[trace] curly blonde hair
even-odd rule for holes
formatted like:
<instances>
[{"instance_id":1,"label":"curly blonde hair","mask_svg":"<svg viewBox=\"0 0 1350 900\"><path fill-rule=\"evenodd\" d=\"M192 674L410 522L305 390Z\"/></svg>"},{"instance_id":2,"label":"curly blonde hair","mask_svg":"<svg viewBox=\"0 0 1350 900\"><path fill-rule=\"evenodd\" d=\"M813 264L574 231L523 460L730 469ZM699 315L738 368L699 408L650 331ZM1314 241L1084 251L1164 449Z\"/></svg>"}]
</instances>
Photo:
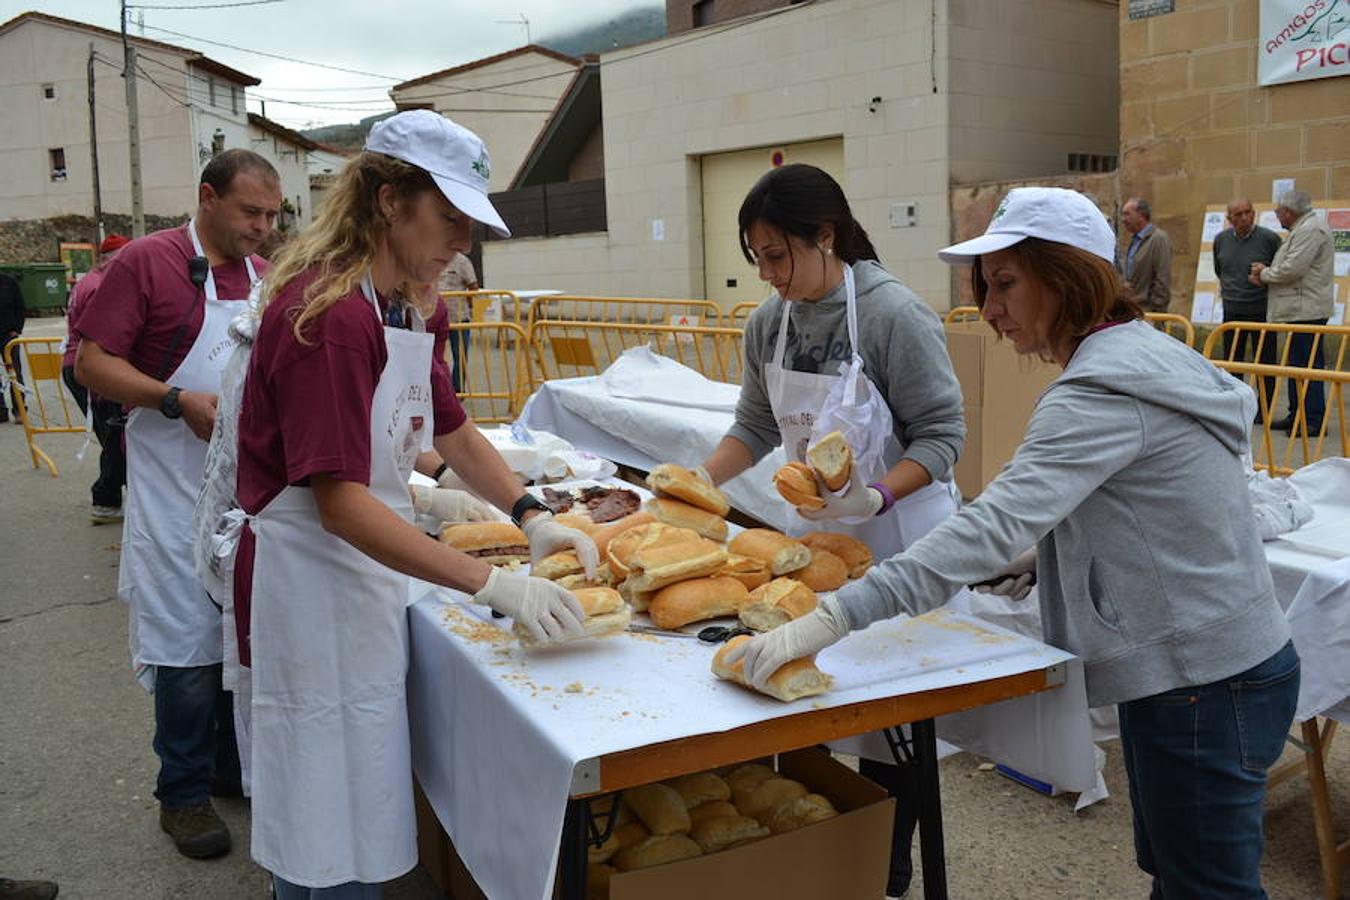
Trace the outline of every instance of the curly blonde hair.
<instances>
[{"instance_id":1,"label":"curly blonde hair","mask_svg":"<svg viewBox=\"0 0 1350 900\"><path fill-rule=\"evenodd\" d=\"M399 206L404 206L424 191L437 190L431 176L420 168L384 154L365 151L347 163L319 209L315 220L298 236L285 245L265 277L262 302L266 306L290 282L311 269L318 269L318 277L306 287L300 304L293 315L293 329L299 342L309 344L304 329L335 304L358 288L391 224L379 207L379 190L386 184L393 186Z\"/></svg>"}]
</instances>

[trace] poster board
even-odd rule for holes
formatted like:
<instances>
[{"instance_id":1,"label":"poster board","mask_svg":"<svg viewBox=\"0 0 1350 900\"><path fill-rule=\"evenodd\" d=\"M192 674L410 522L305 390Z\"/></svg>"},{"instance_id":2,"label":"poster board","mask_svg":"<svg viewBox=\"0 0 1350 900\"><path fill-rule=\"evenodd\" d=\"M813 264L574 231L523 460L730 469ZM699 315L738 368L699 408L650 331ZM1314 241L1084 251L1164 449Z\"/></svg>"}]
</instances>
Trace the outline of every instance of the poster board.
<instances>
[{"instance_id":1,"label":"poster board","mask_svg":"<svg viewBox=\"0 0 1350 900\"><path fill-rule=\"evenodd\" d=\"M1216 235L1229 226L1226 215L1226 205L1210 205L1205 208L1190 317L1195 324L1217 324L1223 321L1221 292L1213 264L1213 242ZM1326 221L1332 232L1335 246L1333 290L1334 294L1334 309L1329 324L1344 325L1346 305L1350 297L1350 201L1345 200L1315 201L1315 213ZM1252 204L1258 224L1274 231L1284 239L1288 237L1275 216L1273 202L1261 202Z\"/></svg>"},{"instance_id":2,"label":"poster board","mask_svg":"<svg viewBox=\"0 0 1350 900\"><path fill-rule=\"evenodd\" d=\"M1258 79L1261 86L1331 77L1350 75L1350 15L1343 0L1260 0L1258 54Z\"/></svg>"},{"instance_id":3,"label":"poster board","mask_svg":"<svg viewBox=\"0 0 1350 900\"><path fill-rule=\"evenodd\" d=\"M62 242L58 244L59 259L66 268L68 285L72 285L93 268L97 258L95 245L87 242Z\"/></svg>"}]
</instances>

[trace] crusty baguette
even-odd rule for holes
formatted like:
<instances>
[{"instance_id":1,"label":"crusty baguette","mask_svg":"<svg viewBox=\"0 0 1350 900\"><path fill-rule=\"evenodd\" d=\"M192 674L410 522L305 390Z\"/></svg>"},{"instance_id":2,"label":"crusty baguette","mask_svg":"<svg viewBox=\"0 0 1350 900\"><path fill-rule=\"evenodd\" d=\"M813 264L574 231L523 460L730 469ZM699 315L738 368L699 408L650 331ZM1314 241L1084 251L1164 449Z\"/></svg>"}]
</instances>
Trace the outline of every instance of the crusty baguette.
<instances>
[{"instance_id":1,"label":"crusty baguette","mask_svg":"<svg viewBox=\"0 0 1350 900\"><path fill-rule=\"evenodd\" d=\"M628 529L655 521L649 512L639 511L609 523L595 530L591 536L602 559L604 559L609 542L614 538Z\"/></svg>"},{"instance_id":2,"label":"crusty baguette","mask_svg":"<svg viewBox=\"0 0 1350 900\"><path fill-rule=\"evenodd\" d=\"M805 567L810 561L810 550L800 543L775 530L759 528L745 530L732 539L728 546L730 553L758 558L765 562L773 575L782 575Z\"/></svg>"},{"instance_id":3,"label":"crusty baguette","mask_svg":"<svg viewBox=\"0 0 1350 900\"><path fill-rule=\"evenodd\" d=\"M608 545L606 552L608 563L613 571L621 580L631 574L630 567L631 558L638 549L645 547L696 541L699 537L698 533L690 529L672 526L661 522L654 521L627 530L613 538Z\"/></svg>"},{"instance_id":4,"label":"crusty baguette","mask_svg":"<svg viewBox=\"0 0 1350 900\"><path fill-rule=\"evenodd\" d=\"M831 491L839 491L848 483L852 472L853 456L851 450L840 431L833 431L828 434L818 443L807 450L807 459L811 466Z\"/></svg>"},{"instance_id":5,"label":"crusty baguette","mask_svg":"<svg viewBox=\"0 0 1350 900\"><path fill-rule=\"evenodd\" d=\"M632 608L624 602L617 610L587 616L583 623L584 635L578 638L605 637L626 631L632 616ZM524 627L517 623L513 625L513 632L522 646L533 647L539 644ZM599 588L598 590L613 591L608 588Z\"/></svg>"},{"instance_id":6,"label":"crusty baguette","mask_svg":"<svg viewBox=\"0 0 1350 900\"><path fill-rule=\"evenodd\" d=\"M574 549L570 549L549 555L531 566L530 575L555 581L563 577L583 573L583 568Z\"/></svg>"},{"instance_id":7,"label":"crusty baguette","mask_svg":"<svg viewBox=\"0 0 1350 900\"><path fill-rule=\"evenodd\" d=\"M652 836L641 843L621 850L614 858L614 866L620 873L678 861L703 855L700 846L686 834L661 834Z\"/></svg>"},{"instance_id":8,"label":"crusty baguette","mask_svg":"<svg viewBox=\"0 0 1350 900\"><path fill-rule=\"evenodd\" d=\"M720 542L726 540L728 532L727 522L722 516L680 500L666 497L656 497L644 504L644 509L653 514L657 520L671 526L693 530L703 537Z\"/></svg>"},{"instance_id":9,"label":"crusty baguette","mask_svg":"<svg viewBox=\"0 0 1350 900\"><path fill-rule=\"evenodd\" d=\"M800 462L790 462L776 471L772 478L775 487L783 498L797 508L811 510L819 510L825 506L825 501L819 496L819 489L813 473L809 466Z\"/></svg>"},{"instance_id":10,"label":"crusty baguette","mask_svg":"<svg viewBox=\"0 0 1350 900\"><path fill-rule=\"evenodd\" d=\"M824 549L840 557L848 567L849 578L860 578L873 563L873 555L871 549L864 543L851 535L817 531L803 535L797 539L811 550Z\"/></svg>"},{"instance_id":11,"label":"crusty baguette","mask_svg":"<svg viewBox=\"0 0 1350 900\"><path fill-rule=\"evenodd\" d=\"M720 617L736 615L747 600L749 593L741 582L730 576L696 578L675 583L658 590L650 600L647 611L656 627L673 631L689 623Z\"/></svg>"},{"instance_id":12,"label":"crusty baguette","mask_svg":"<svg viewBox=\"0 0 1350 900\"><path fill-rule=\"evenodd\" d=\"M770 834L770 830L755 819L741 815L733 815L706 819L693 827L689 836L702 848L704 853L711 853L725 849L738 842L765 837Z\"/></svg>"},{"instance_id":13,"label":"crusty baguette","mask_svg":"<svg viewBox=\"0 0 1350 900\"><path fill-rule=\"evenodd\" d=\"M829 799L819 794L808 794L790 800L777 806L769 815L767 823L772 833L777 834L792 830L839 815L837 811Z\"/></svg>"},{"instance_id":14,"label":"crusty baguette","mask_svg":"<svg viewBox=\"0 0 1350 900\"><path fill-rule=\"evenodd\" d=\"M693 807L689 810L692 826L696 827L702 821L712 818L740 815L738 809L728 800L712 800Z\"/></svg>"},{"instance_id":15,"label":"crusty baguette","mask_svg":"<svg viewBox=\"0 0 1350 900\"><path fill-rule=\"evenodd\" d=\"M462 552L472 554L492 565L504 565L514 562L528 562L530 558L528 551L528 541L522 530L509 522L484 522L448 525L441 532L440 541ZM484 553L495 548L500 548L505 552L495 553ZM513 552L506 552L510 548L518 548Z\"/></svg>"},{"instance_id":16,"label":"crusty baguette","mask_svg":"<svg viewBox=\"0 0 1350 900\"><path fill-rule=\"evenodd\" d=\"M693 809L711 801L724 801L730 799L731 791L724 779L712 772L707 771L689 774L672 779L667 783L680 794L691 814Z\"/></svg>"},{"instance_id":17,"label":"crusty baguette","mask_svg":"<svg viewBox=\"0 0 1350 900\"><path fill-rule=\"evenodd\" d=\"M652 469L647 478L648 484L658 496L667 496L684 501L719 516L725 517L730 510L730 506L724 494L718 489L702 481L691 471L680 466L672 464L661 464Z\"/></svg>"},{"instance_id":18,"label":"crusty baguette","mask_svg":"<svg viewBox=\"0 0 1350 900\"><path fill-rule=\"evenodd\" d=\"M718 576L727 576L734 577L752 591L769 582L771 577L767 564L762 560L752 557L748 557L730 553L726 562L723 567L714 574Z\"/></svg>"},{"instance_id":19,"label":"crusty baguette","mask_svg":"<svg viewBox=\"0 0 1350 900\"><path fill-rule=\"evenodd\" d=\"M776 627L810 612L816 608L818 601L815 593L795 578L780 577L751 592L748 602L740 609L739 616L741 622L751 629L762 632L769 631Z\"/></svg>"},{"instance_id":20,"label":"crusty baguette","mask_svg":"<svg viewBox=\"0 0 1350 900\"><path fill-rule=\"evenodd\" d=\"M830 689L831 678L816 667L813 655L788 662L772 674L764 691L768 695L785 702L789 702L804 697L822 694ZM727 642L713 657L712 670L717 677L748 687L743 671L743 660L738 660L734 666L728 666L725 662L725 656L734 648L752 638L741 634Z\"/></svg>"},{"instance_id":21,"label":"crusty baguette","mask_svg":"<svg viewBox=\"0 0 1350 900\"><path fill-rule=\"evenodd\" d=\"M657 545L639 548L630 559L631 573L628 580L633 591L653 591L680 581L710 575L722 567L727 557L727 551L716 543L701 538L696 541L667 545Z\"/></svg>"},{"instance_id":22,"label":"crusty baguette","mask_svg":"<svg viewBox=\"0 0 1350 900\"><path fill-rule=\"evenodd\" d=\"M835 591L848 581L848 567L840 557L827 550L818 549L811 551L811 559L808 565L792 573L792 577L816 592Z\"/></svg>"},{"instance_id":23,"label":"crusty baguette","mask_svg":"<svg viewBox=\"0 0 1350 900\"><path fill-rule=\"evenodd\" d=\"M687 833L691 827L688 810L681 796L674 788L662 783L653 783L629 789L624 794L624 801L653 835Z\"/></svg>"},{"instance_id":24,"label":"crusty baguette","mask_svg":"<svg viewBox=\"0 0 1350 900\"><path fill-rule=\"evenodd\" d=\"M782 804L790 800L804 796L809 793L805 785L797 781L781 777L776 777L764 781L752 791L738 807L744 815L757 819L762 823L767 823L771 814Z\"/></svg>"}]
</instances>

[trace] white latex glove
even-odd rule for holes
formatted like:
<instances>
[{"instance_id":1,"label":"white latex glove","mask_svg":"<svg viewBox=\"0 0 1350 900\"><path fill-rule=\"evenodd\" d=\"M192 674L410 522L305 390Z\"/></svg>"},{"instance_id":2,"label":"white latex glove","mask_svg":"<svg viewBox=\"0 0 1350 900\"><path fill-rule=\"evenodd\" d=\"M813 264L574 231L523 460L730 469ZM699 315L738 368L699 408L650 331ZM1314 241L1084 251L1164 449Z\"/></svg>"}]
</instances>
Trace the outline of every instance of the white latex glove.
<instances>
[{"instance_id":1,"label":"white latex glove","mask_svg":"<svg viewBox=\"0 0 1350 900\"><path fill-rule=\"evenodd\" d=\"M568 548L574 548L588 580L594 578L599 561L598 550L593 540L581 531L554 522L552 513L542 512L527 520L522 527L529 545L532 563L537 563L545 557Z\"/></svg>"},{"instance_id":2,"label":"white latex glove","mask_svg":"<svg viewBox=\"0 0 1350 900\"><path fill-rule=\"evenodd\" d=\"M466 483L460 478L454 470L447 465L446 469L441 474L437 480L438 487L446 489L458 490L462 490L467 487Z\"/></svg>"},{"instance_id":3,"label":"white latex glove","mask_svg":"<svg viewBox=\"0 0 1350 900\"><path fill-rule=\"evenodd\" d=\"M817 510L808 510L799 507L797 511L802 517L812 521L833 520L843 518L875 516L882 507L884 499L879 491L863 483L856 467L843 494L832 493L817 474L817 482L820 496L825 500L826 506Z\"/></svg>"},{"instance_id":4,"label":"white latex glove","mask_svg":"<svg viewBox=\"0 0 1350 900\"><path fill-rule=\"evenodd\" d=\"M1034 547L1016 557L1001 574L982 583L970 586L978 593L989 593L1007 596L1016 601L1025 600L1035 582L1037 555Z\"/></svg>"},{"instance_id":5,"label":"white latex glove","mask_svg":"<svg viewBox=\"0 0 1350 900\"><path fill-rule=\"evenodd\" d=\"M484 587L472 596L473 601L487 606L524 626L537 641L548 643L558 643L586 636L583 624L585 614L574 595L554 582L530 576L523 572L511 572L494 566Z\"/></svg>"},{"instance_id":6,"label":"white latex glove","mask_svg":"<svg viewBox=\"0 0 1350 900\"><path fill-rule=\"evenodd\" d=\"M739 659L744 659L744 673L747 680L758 689L763 690L770 676L788 662L815 654L850 634L850 628L834 593L821 595L817 609L803 617L781 625L766 633L753 637L727 654L726 663L731 666Z\"/></svg>"},{"instance_id":7,"label":"white latex glove","mask_svg":"<svg viewBox=\"0 0 1350 900\"><path fill-rule=\"evenodd\" d=\"M493 508L464 491L425 487L421 485L412 485L411 490L415 512L421 515L426 515L444 522L456 523L496 521L497 517Z\"/></svg>"},{"instance_id":8,"label":"white latex glove","mask_svg":"<svg viewBox=\"0 0 1350 900\"><path fill-rule=\"evenodd\" d=\"M692 470L693 474L699 479L711 487L716 487L716 486L704 465L699 465Z\"/></svg>"}]
</instances>

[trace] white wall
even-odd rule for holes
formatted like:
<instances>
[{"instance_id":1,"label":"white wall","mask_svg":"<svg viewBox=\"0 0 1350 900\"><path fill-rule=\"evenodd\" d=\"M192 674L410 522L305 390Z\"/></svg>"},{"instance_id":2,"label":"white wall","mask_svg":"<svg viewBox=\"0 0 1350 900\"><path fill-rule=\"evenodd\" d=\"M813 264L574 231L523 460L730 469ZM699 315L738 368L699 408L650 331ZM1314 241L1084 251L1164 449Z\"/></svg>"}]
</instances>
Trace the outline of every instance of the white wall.
<instances>
[{"instance_id":1,"label":"white wall","mask_svg":"<svg viewBox=\"0 0 1350 900\"><path fill-rule=\"evenodd\" d=\"M307 158L308 151L251 123L248 127L249 139L248 148L265 157L277 170L280 177L282 195L295 207L298 213L296 225L302 227L312 221L313 214Z\"/></svg>"}]
</instances>

